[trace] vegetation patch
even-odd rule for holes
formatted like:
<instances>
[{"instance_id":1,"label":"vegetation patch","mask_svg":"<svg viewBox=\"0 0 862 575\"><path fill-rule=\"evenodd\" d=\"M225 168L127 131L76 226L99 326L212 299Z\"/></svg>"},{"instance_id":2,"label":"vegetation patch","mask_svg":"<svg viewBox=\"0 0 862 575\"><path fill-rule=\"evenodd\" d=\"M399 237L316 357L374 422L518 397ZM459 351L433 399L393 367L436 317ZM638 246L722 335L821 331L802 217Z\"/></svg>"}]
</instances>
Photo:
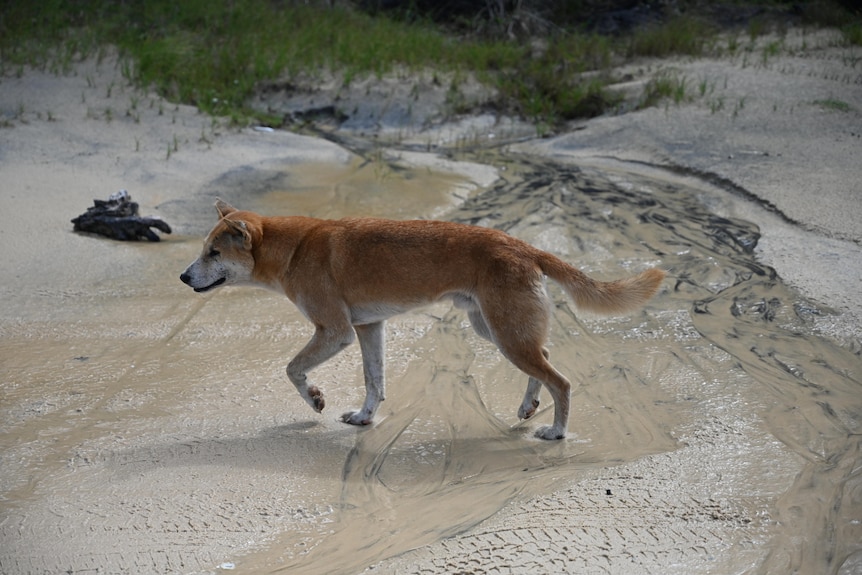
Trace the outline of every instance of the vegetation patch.
<instances>
[{"instance_id":1,"label":"vegetation patch","mask_svg":"<svg viewBox=\"0 0 862 575\"><path fill-rule=\"evenodd\" d=\"M854 108L849 104L843 101L834 99L826 99L822 100L817 100L811 103L827 111L847 112L851 112Z\"/></svg>"},{"instance_id":2,"label":"vegetation patch","mask_svg":"<svg viewBox=\"0 0 862 575\"><path fill-rule=\"evenodd\" d=\"M675 55L699 56L722 51L715 38L722 25L713 3L680 0L672 13L651 2L575 2L560 3L547 0L465 0L451 16L434 2L383 2L335 0L234 0L226 3L209 0L149 0L145 2L117 2L109 0L42 0L38 2L4 2L0 8L0 75L22 74L25 65L64 74L77 59L103 55L109 45L120 49L123 73L130 83L154 88L171 101L195 105L209 114L232 117L236 122L261 121L261 115L247 107L252 95L265 83L336 74L349 84L354 78L386 75L395 70L437 70L452 77L474 77L492 88L497 100L489 103L505 114L518 114L544 126L605 113L619 105L619 97L609 91L613 67L628 60ZM847 43L860 44L860 14L839 4L812 2L802 4L805 21L821 21L842 28ZM667 97L679 103L688 95L684 78L656 77L647 87L640 106L650 106ZM791 2L752 1L758 15L767 8L780 15L800 12ZM760 16L747 27L749 35L761 34L767 27ZM764 61L781 47L776 45L763 52ZM637 24L625 29L618 24L634 18ZM379 9L383 4L400 8L392 12Z\"/></svg>"},{"instance_id":3,"label":"vegetation patch","mask_svg":"<svg viewBox=\"0 0 862 575\"><path fill-rule=\"evenodd\" d=\"M664 101L672 101L678 105L692 98L686 77L680 75L672 72L663 72L658 74L646 83L644 90L637 108L641 109L655 106Z\"/></svg>"},{"instance_id":4,"label":"vegetation patch","mask_svg":"<svg viewBox=\"0 0 862 575\"><path fill-rule=\"evenodd\" d=\"M640 57L664 57L670 55L684 55L699 56L709 51L715 39L716 29L701 18L686 16L679 16L661 24L649 26L632 34L628 42L626 54L629 58Z\"/></svg>"}]
</instances>

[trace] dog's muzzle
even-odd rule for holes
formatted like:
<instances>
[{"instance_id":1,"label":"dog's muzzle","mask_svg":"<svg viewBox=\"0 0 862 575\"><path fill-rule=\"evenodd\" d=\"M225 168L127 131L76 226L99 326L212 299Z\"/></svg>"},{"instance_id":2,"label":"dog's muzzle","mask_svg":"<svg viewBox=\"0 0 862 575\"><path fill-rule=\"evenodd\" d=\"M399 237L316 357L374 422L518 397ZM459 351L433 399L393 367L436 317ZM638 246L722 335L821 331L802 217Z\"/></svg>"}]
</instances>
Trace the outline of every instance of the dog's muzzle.
<instances>
[{"instance_id":1,"label":"dog's muzzle","mask_svg":"<svg viewBox=\"0 0 862 575\"><path fill-rule=\"evenodd\" d=\"M184 272L180 277L181 281L186 284L192 287L194 291L200 293L208 291L222 284L227 280L223 277L208 285L204 287L196 287L192 285L192 278L189 274Z\"/></svg>"}]
</instances>

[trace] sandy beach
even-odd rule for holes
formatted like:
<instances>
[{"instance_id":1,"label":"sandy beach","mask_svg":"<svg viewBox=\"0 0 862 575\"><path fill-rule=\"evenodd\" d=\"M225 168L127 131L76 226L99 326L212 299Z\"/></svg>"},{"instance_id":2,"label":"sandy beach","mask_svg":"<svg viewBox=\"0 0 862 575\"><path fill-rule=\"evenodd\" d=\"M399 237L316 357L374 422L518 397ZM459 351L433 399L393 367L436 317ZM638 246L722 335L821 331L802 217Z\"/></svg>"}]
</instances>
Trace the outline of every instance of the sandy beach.
<instances>
[{"instance_id":1,"label":"sandy beach","mask_svg":"<svg viewBox=\"0 0 862 575\"><path fill-rule=\"evenodd\" d=\"M67 76L33 70L0 79L0 252L0 447L0 573L610 573L615 574L862 573L862 109L862 50L838 45L836 32L789 31L786 51L768 61L734 58L644 62L631 69L628 91L662 68L706 87L698 98L576 124L567 133L459 156L431 142L449 128L407 135L429 151L380 146L362 155L323 139L259 127L237 128L128 85L115 58L79 62ZM625 318L582 317L555 291L551 349L557 366L582 384L575 396L569 440L547 445L530 434L550 413L523 424L515 417L525 381L492 347L468 331L465 316L445 303L388 322L388 397L374 426L362 430L340 423L337 415L362 403L361 363L356 345L314 372L327 392L327 411L315 415L290 386L283 369L312 329L285 297L261 290L230 288L200 297L178 281L216 217L212 203L217 196L248 210L329 217L443 218L499 226L605 280L660 264L671 272L662 292L644 311ZM146 215L163 217L174 230L157 243L116 242L72 231L71 218L120 189L127 189ZM472 124L470 141L505 137L499 125Z\"/></svg>"}]
</instances>

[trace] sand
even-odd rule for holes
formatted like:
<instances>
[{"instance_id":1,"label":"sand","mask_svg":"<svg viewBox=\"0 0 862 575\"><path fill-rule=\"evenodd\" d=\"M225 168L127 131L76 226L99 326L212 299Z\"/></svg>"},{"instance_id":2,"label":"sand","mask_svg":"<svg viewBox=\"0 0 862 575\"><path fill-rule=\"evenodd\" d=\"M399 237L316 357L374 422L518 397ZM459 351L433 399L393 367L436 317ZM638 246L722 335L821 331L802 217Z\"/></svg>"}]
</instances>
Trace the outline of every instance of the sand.
<instances>
[{"instance_id":1,"label":"sand","mask_svg":"<svg viewBox=\"0 0 862 575\"><path fill-rule=\"evenodd\" d=\"M2 268L0 339L0 571L7 573L97 572L166 573L258 572L284 568L291 572L405 572L735 573L812 567L846 575L862 570L858 444L807 483L841 492L837 515L787 504L806 477L812 460L768 423L777 411L730 356L705 343L690 345L703 371L740 383L733 391L692 370L667 370L661 340L644 343L623 320L590 320L557 344L586 343L599 374L607 361L660 375L666 389L625 399L618 410L635 418L623 447L605 423L614 393L585 394L573 439L550 449L520 433L510 406L518 405L520 387L490 395L483 379L511 378L494 351L460 329L462 318L445 306L392 321L388 340L390 381L410 382L433 372L434 388L392 390L376 427L365 434L335 419L362 400L359 384L327 385L329 413L315 417L287 385L283 370L289 356L311 333L304 319L278 294L236 289L198 297L177 280L214 218L213 197L270 213L293 211L319 216L366 214L401 218L443 216L507 174L499 162L457 162L429 154L382 149L365 158L323 139L252 127L240 129L129 86L114 58L80 62L65 76L27 69L21 76L0 78L0 201ZM718 214L750 220L761 229L756 258L812 301L835 310L816 327L851 359L842 372L858 379L862 316L862 86L858 48L837 47L831 33L791 32L787 40L806 47L762 63L757 53L732 59L647 62L632 70L635 85L645 72L669 68L709 88L691 101L592 120L556 137L518 144L509 149L604 173L684 183ZM175 232L158 244L113 242L71 232L70 219L118 189L128 189L144 215L164 216ZM355 348L323 368L321 378L357 380L359 357ZM617 328L641 343L611 361L583 333L604 334L624 350L628 339L611 334ZM858 436L861 410L850 399L834 419ZM468 437L447 445L431 431L445 421ZM598 273L621 274L610 256L589 261ZM465 123L478 140L501 126ZM486 409L499 414L502 428L470 415ZM831 431L810 439L828 456ZM650 307L650 318L672 313L665 300ZM633 265L661 264L634 250ZM422 474L443 465L439 481ZM422 450L398 447L411 437ZM478 398L464 381L480 381Z\"/></svg>"}]
</instances>

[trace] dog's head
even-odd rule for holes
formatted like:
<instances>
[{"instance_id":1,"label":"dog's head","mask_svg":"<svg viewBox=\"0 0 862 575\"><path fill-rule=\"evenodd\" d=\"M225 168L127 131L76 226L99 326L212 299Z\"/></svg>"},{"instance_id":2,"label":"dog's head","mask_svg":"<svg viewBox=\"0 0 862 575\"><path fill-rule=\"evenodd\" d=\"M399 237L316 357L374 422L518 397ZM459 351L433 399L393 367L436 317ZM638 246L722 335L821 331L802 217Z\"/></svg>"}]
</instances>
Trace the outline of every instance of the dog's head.
<instances>
[{"instance_id":1,"label":"dog's head","mask_svg":"<svg viewBox=\"0 0 862 575\"><path fill-rule=\"evenodd\" d=\"M222 285L242 284L251 282L254 267L253 246L254 222L250 222L244 215L251 215L247 212L241 212L221 200L217 200L216 206L219 216L219 221L207 236L200 256L181 274L180 279L197 292L205 292Z\"/></svg>"}]
</instances>

